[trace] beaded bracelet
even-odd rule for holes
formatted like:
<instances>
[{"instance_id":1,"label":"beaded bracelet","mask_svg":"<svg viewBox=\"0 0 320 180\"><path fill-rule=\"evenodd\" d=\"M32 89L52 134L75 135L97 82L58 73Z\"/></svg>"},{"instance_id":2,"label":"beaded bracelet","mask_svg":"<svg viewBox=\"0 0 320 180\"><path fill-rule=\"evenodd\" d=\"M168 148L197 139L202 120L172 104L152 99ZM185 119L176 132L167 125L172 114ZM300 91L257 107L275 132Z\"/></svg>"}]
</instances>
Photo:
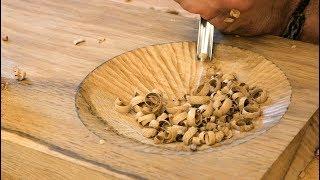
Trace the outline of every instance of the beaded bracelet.
<instances>
[{"instance_id":1,"label":"beaded bracelet","mask_svg":"<svg viewBox=\"0 0 320 180\"><path fill-rule=\"evenodd\" d=\"M300 38L300 33L301 35L303 25L305 21L305 16L304 11L305 9L308 5L310 1L311 0L301 0L291 17L287 26L282 36L282 37L296 40Z\"/></svg>"}]
</instances>

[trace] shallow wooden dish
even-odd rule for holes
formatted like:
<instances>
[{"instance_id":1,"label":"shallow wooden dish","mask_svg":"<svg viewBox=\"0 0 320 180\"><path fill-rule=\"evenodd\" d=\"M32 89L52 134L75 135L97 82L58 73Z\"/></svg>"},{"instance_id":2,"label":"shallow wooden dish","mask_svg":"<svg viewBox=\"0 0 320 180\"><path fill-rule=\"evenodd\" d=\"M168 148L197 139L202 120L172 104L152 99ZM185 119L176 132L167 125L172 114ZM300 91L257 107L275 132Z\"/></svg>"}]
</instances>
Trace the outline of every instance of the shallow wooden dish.
<instances>
[{"instance_id":1,"label":"shallow wooden dish","mask_svg":"<svg viewBox=\"0 0 320 180\"><path fill-rule=\"evenodd\" d=\"M114 101L116 97L121 97L128 101L132 96L133 91L137 89L143 92L154 89L158 89L165 92L171 97L180 97L187 93L191 93L197 86L200 80L210 69L207 68L214 62L224 73L233 72L237 74L240 81L248 83L250 85L256 85L268 91L269 95L269 100L263 107L263 112L262 123L251 132L238 134L231 139L213 147L203 146L200 152L205 152L218 150L247 141L255 137L264 132L279 122L281 118L285 113L290 103L291 93L291 87L284 73L274 64L258 54L253 52L229 46L221 45L216 45L214 52L214 61L204 65L199 62L194 60L195 54L195 43L191 42L174 43L150 46L134 50L120 55L106 62L98 67L87 76L80 85L76 97L76 103L77 111L81 120L89 130L107 141L115 138L119 138L119 146L156 153L186 153L180 150L189 150L180 143L154 145L152 139L147 139L141 135L141 129L131 114L125 115L117 113L114 109ZM129 143L123 143L124 138Z\"/></svg>"}]
</instances>

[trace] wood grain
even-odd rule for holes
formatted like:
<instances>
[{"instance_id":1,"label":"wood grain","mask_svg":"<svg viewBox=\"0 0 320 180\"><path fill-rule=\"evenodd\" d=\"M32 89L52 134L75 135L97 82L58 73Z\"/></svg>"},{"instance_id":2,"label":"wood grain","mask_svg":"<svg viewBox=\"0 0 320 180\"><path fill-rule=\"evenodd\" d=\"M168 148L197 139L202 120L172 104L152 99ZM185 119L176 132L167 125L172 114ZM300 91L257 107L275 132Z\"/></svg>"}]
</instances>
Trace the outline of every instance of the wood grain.
<instances>
[{"instance_id":1,"label":"wood grain","mask_svg":"<svg viewBox=\"0 0 320 180\"><path fill-rule=\"evenodd\" d=\"M298 171L304 169L305 169L310 162L314 159L314 153L319 146L319 109L313 116L309 122L311 124L307 124L308 129L307 127L306 131L303 136L303 139L300 144L295 154L295 156L286 175L285 179L293 179L297 177L301 172Z\"/></svg>"},{"instance_id":2,"label":"wood grain","mask_svg":"<svg viewBox=\"0 0 320 180\"><path fill-rule=\"evenodd\" d=\"M80 83L92 70L107 60L124 52L148 45L182 41L196 41L197 21L192 19L165 13L102 0L78 1L71 0L65 1L59 0L51 1L29 0L6 0L1 2L2 18L1 26L2 32L8 35L10 41L1 43L1 77L10 78L7 90L1 92L2 98L2 119L1 123L2 131L14 133L31 140L35 143L26 150L24 145L19 145L19 140L13 140L9 142L2 140L8 150L1 154L5 162L14 162L2 170L4 174L14 177L19 177L29 170L38 173L44 177L52 176L56 173L61 173L57 165L71 168L69 161L77 168L80 162L75 162L63 157L61 162L53 157L56 152L94 167L89 170L87 166L80 165L94 176L114 176L114 174L131 178L166 179L189 178L206 179L210 178L225 179L229 178L256 179L263 177L273 165L284 163L277 160L299 134L319 107L318 96L318 46L301 42L291 41L271 36L244 38L238 38L217 34L216 42L249 50L260 54L278 66L286 75L292 87L292 98L287 113L277 125L265 133L252 140L225 150L221 153L215 152L187 155L162 155L151 153L146 153L146 147L139 145L142 150L132 150L127 148L130 141L126 138L115 136L112 141L99 145L99 137L88 130L77 116L75 105L75 94ZM33 171L38 166L27 166L32 159L27 159L28 154L34 153L44 154L36 148L39 144L49 148L45 158L39 158L37 162L43 165L52 160L58 161L51 164L52 173L46 175L41 171ZM15 65L27 72L27 82L12 81L12 69ZM20 157L12 157L9 153L13 147L20 149ZM73 39L84 38L86 42L78 46L73 45ZM25 171L21 172L9 170L22 164ZM100 44L95 41L101 37L105 37L106 41ZM120 141L124 145L120 146L113 145ZM23 164L21 159L25 159L27 163ZM295 49L290 47L296 45Z\"/></svg>"},{"instance_id":3,"label":"wood grain","mask_svg":"<svg viewBox=\"0 0 320 180\"><path fill-rule=\"evenodd\" d=\"M169 13L168 11L174 11L180 13L177 15L180 15L186 17L195 18L199 18L199 15L190 13L182 8L180 5L173 0L134 0L127 2L129 1L121 0L111 0L111 1L123 4L130 4L128 5L139 7L151 9L156 11L160 11L164 12Z\"/></svg>"},{"instance_id":4,"label":"wood grain","mask_svg":"<svg viewBox=\"0 0 320 180\"><path fill-rule=\"evenodd\" d=\"M230 73L236 73L239 81L247 83L251 87L257 86L267 91L269 98L268 102L262 105L263 117L255 123L256 129L247 133L241 133L215 146L224 145L233 146L239 144L256 137L278 123L286 111L290 103L291 93L291 87L284 73L275 65L260 55L252 52L233 47L216 44L214 51L214 59L210 62L205 62L195 61L196 53L195 55L196 44L192 42L182 42L178 43L174 43L148 46L131 51L120 55L112 59L101 65L88 75L79 87L76 97L76 105L81 121L93 132L106 141L110 139L105 131L105 127L112 128L115 133L148 145L157 146L157 148L148 147L149 152L152 148L153 153L175 153L165 150L174 150L181 151L189 149L181 143L176 143L155 145L152 139L145 138L142 134L141 128L136 121L133 114L119 114L114 108L114 101L118 97L128 102L131 100L133 93L137 90L145 94L154 89L158 89L167 95L169 99L177 99L187 94L192 94L205 77L211 77L208 73L213 65L221 70L224 74ZM228 148L227 146L211 148L204 145L198 150L207 150L206 152ZM129 143L131 146L134 142ZM97 118L90 118L93 116Z\"/></svg>"},{"instance_id":5,"label":"wood grain","mask_svg":"<svg viewBox=\"0 0 320 180\"><path fill-rule=\"evenodd\" d=\"M319 157L314 157L316 158L313 158L304 171L300 173L299 178L299 179L304 180L318 180L319 178Z\"/></svg>"},{"instance_id":6,"label":"wood grain","mask_svg":"<svg viewBox=\"0 0 320 180\"><path fill-rule=\"evenodd\" d=\"M263 179L272 179L280 177L285 177L283 178L289 180L293 179L297 179L300 172L305 169L306 166L314 156L314 152L316 148L319 145L317 140L319 135L318 129L317 129L319 122L318 111L317 111L299 133L293 140L289 145L283 152L272 166L264 176Z\"/></svg>"},{"instance_id":7,"label":"wood grain","mask_svg":"<svg viewBox=\"0 0 320 180\"><path fill-rule=\"evenodd\" d=\"M1 149L3 161L1 161L2 168L1 175L7 179L76 179L80 177L83 179L131 179L127 176L118 174L104 169L97 166L74 159L52 150L46 146L39 144L10 132L1 131ZM95 170L100 168L100 171Z\"/></svg>"}]
</instances>

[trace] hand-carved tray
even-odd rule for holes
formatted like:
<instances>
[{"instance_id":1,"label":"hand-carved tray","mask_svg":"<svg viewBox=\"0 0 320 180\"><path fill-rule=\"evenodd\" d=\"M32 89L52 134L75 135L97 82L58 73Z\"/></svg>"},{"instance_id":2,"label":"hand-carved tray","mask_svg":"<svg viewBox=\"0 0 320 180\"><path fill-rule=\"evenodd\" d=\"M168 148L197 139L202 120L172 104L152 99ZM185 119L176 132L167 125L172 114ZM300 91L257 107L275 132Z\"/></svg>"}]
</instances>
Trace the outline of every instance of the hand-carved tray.
<instances>
[{"instance_id":1,"label":"hand-carved tray","mask_svg":"<svg viewBox=\"0 0 320 180\"><path fill-rule=\"evenodd\" d=\"M143 92L154 89L158 89L165 92L172 97L180 97L186 93L190 93L197 86L200 79L206 72L208 66L204 66L199 61L195 61L195 43L189 42L180 42L167 44L155 45L137 49L120 55L106 62L98 67L88 75L80 85L76 97L76 105L80 119L86 126L91 131L107 141L111 138L130 138L128 148L138 148L131 143L143 143L150 147L148 151L157 153L174 151L187 149L180 143L154 145L153 140L142 137L141 128L131 115L120 114L114 110L114 101L116 97L120 97L127 101L132 97L133 91L137 89ZM247 133L242 133L214 147L203 146L200 150L208 151L217 150L244 142L255 137L264 132L279 122L281 118L285 113L290 103L291 91L291 87L284 73L274 64L258 54L253 52L233 47L222 45L216 45L214 51L214 61L218 67L220 67L223 73L234 72L237 74L239 80L252 86L256 85L269 92L269 99L263 108L263 114L261 126ZM125 146L123 142L117 145Z\"/></svg>"}]
</instances>

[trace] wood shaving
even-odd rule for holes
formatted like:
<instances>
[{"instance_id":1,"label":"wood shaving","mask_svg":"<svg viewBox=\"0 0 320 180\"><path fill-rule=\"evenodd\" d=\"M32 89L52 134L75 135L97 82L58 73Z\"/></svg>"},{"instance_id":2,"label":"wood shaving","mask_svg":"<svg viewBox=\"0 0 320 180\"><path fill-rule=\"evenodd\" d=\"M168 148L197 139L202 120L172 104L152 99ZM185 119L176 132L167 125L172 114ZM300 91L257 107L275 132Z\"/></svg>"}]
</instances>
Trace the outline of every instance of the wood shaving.
<instances>
[{"instance_id":1,"label":"wood shaving","mask_svg":"<svg viewBox=\"0 0 320 180\"><path fill-rule=\"evenodd\" d=\"M175 10L168 9L167 11L166 9L166 13L177 15L179 15L179 12Z\"/></svg>"},{"instance_id":2,"label":"wood shaving","mask_svg":"<svg viewBox=\"0 0 320 180\"><path fill-rule=\"evenodd\" d=\"M7 88L8 83L1 83L1 90L3 90Z\"/></svg>"},{"instance_id":3,"label":"wood shaving","mask_svg":"<svg viewBox=\"0 0 320 180\"><path fill-rule=\"evenodd\" d=\"M103 139L99 140L99 144L104 144L105 142L105 140L101 140Z\"/></svg>"},{"instance_id":4,"label":"wood shaving","mask_svg":"<svg viewBox=\"0 0 320 180\"><path fill-rule=\"evenodd\" d=\"M153 90L145 94L135 92L130 102L123 102L119 97L115 101L115 110L121 113L125 113L134 112L136 121L142 128L142 135L148 138L153 138L155 144L181 142L191 150L194 151L199 147L205 144L210 146L224 141L233 137L236 132L248 132L255 128L254 122L262 115L261 106L268 98L268 93L264 90L258 87L250 87L246 84L239 81L235 73L225 74L216 69L212 77L201 84L196 89L192 94L185 94L182 98L169 100L164 93L158 90Z\"/></svg>"},{"instance_id":5,"label":"wood shaving","mask_svg":"<svg viewBox=\"0 0 320 180\"><path fill-rule=\"evenodd\" d=\"M103 42L107 39L104 38L100 38L96 40L98 41L96 42L101 43Z\"/></svg>"},{"instance_id":6,"label":"wood shaving","mask_svg":"<svg viewBox=\"0 0 320 180\"><path fill-rule=\"evenodd\" d=\"M230 16L235 18L239 18L240 16L240 11L236 9L232 9L230 12Z\"/></svg>"},{"instance_id":7,"label":"wood shaving","mask_svg":"<svg viewBox=\"0 0 320 180\"><path fill-rule=\"evenodd\" d=\"M294 48L292 49L296 48L296 45L292 45L291 48Z\"/></svg>"},{"instance_id":8,"label":"wood shaving","mask_svg":"<svg viewBox=\"0 0 320 180\"><path fill-rule=\"evenodd\" d=\"M196 151L197 149L197 145L193 144L192 145L191 143L190 148L192 151Z\"/></svg>"},{"instance_id":9,"label":"wood shaving","mask_svg":"<svg viewBox=\"0 0 320 180\"><path fill-rule=\"evenodd\" d=\"M110 127L106 127L105 130L108 131L112 130L112 128Z\"/></svg>"},{"instance_id":10,"label":"wood shaving","mask_svg":"<svg viewBox=\"0 0 320 180\"><path fill-rule=\"evenodd\" d=\"M7 35L3 35L2 37L2 41L8 41L8 36Z\"/></svg>"},{"instance_id":11,"label":"wood shaving","mask_svg":"<svg viewBox=\"0 0 320 180\"><path fill-rule=\"evenodd\" d=\"M21 81L25 79L26 77L26 72L20 69L15 67L13 70L15 79L19 81Z\"/></svg>"},{"instance_id":12,"label":"wood shaving","mask_svg":"<svg viewBox=\"0 0 320 180\"><path fill-rule=\"evenodd\" d=\"M7 80L4 79L6 78L1 77L1 90L3 90L7 89L9 82L8 84Z\"/></svg>"},{"instance_id":13,"label":"wood shaving","mask_svg":"<svg viewBox=\"0 0 320 180\"><path fill-rule=\"evenodd\" d=\"M77 39L73 41L74 45L79 45L81 43L85 42L85 40L81 38L80 38L78 39Z\"/></svg>"},{"instance_id":14,"label":"wood shaving","mask_svg":"<svg viewBox=\"0 0 320 180\"><path fill-rule=\"evenodd\" d=\"M238 35L235 35L235 37L239 37L238 38L242 36Z\"/></svg>"},{"instance_id":15,"label":"wood shaving","mask_svg":"<svg viewBox=\"0 0 320 180\"><path fill-rule=\"evenodd\" d=\"M153 128L143 128L142 131L143 136L148 137L146 138L151 138L157 135L157 130Z\"/></svg>"},{"instance_id":16,"label":"wood shaving","mask_svg":"<svg viewBox=\"0 0 320 180\"><path fill-rule=\"evenodd\" d=\"M234 22L234 19L232 18L225 18L224 21L226 23L230 23Z\"/></svg>"}]
</instances>

